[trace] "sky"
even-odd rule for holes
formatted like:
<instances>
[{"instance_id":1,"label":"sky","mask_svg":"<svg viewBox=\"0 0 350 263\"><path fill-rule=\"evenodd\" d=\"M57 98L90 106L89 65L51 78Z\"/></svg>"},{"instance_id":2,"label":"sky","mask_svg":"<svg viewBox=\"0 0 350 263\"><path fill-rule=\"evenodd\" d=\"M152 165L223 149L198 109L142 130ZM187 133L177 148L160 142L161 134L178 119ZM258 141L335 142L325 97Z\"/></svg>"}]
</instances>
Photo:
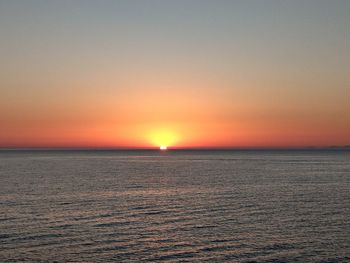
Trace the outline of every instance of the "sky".
<instances>
[{"instance_id":1,"label":"sky","mask_svg":"<svg viewBox=\"0 0 350 263\"><path fill-rule=\"evenodd\" d=\"M167 146L174 147L317 147L350 145L350 0L302 0L288 1L168 0L72 1L0 0L0 147L127 147L135 148Z\"/></svg>"}]
</instances>

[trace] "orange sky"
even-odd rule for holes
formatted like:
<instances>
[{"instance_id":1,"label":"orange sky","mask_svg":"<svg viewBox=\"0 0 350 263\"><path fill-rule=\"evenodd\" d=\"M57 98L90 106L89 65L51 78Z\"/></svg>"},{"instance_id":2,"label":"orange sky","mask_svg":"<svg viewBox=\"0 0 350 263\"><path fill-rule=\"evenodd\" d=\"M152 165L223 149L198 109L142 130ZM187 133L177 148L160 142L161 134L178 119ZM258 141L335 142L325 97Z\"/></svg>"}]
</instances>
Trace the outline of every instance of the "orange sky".
<instances>
[{"instance_id":1,"label":"orange sky","mask_svg":"<svg viewBox=\"0 0 350 263\"><path fill-rule=\"evenodd\" d=\"M267 87L264 94L257 94L259 90L243 92L227 89L215 89L216 86L206 87L202 84L193 82L187 87L185 83L179 83L175 86L164 87L168 84L139 79L139 84L129 88L128 92L119 95L112 89L101 88L95 93L85 93L66 92L62 94L58 87L48 99L36 99L47 95L29 94L21 96L21 102L13 103L10 96L7 104L1 104L5 110L1 120L4 125L0 134L0 140L3 147L149 147L164 145L176 147L292 147L342 145L348 143L349 122L345 113L349 112L345 97L332 104L318 106L317 101L313 101L312 95L305 92L302 99L296 93L286 94L282 92L271 95ZM275 96L271 101L264 97ZM249 85L244 82L236 85ZM29 97L34 95L36 100Z\"/></svg>"},{"instance_id":2,"label":"orange sky","mask_svg":"<svg viewBox=\"0 0 350 263\"><path fill-rule=\"evenodd\" d=\"M174 147L300 147L314 146L350 145L350 51L349 16L350 4L343 2L339 6L317 1L317 8L310 3L305 4L266 2L263 6L257 1L246 2L204 1L198 6L196 1L180 2L164 3L152 0L152 7L140 2L105 2L97 8L95 3L76 1L68 6L61 3L15 2L1 3L0 14L0 31L2 35L0 69L0 147L130 147L134 148L167 146Z\"/></svg>"}]
</instances>

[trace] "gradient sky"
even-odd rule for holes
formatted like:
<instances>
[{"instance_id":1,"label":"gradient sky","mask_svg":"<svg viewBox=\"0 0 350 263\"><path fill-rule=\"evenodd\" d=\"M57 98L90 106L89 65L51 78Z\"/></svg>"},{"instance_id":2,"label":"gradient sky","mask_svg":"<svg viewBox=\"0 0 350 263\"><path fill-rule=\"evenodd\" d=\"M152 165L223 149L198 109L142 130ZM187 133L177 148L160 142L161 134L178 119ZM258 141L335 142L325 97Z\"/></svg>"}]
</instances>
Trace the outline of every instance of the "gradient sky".
<instances>
[{"instance_id":1,"label":"gradient sky","mask_svg":"<svg viewBox=\"0 0 350 263\"><path fill-rule=\"evenodd\" d=\"M0 0L0 147L152 147L164 144L175 147L286 147L350 145L350 1L345 0L241 1L170 0L80 1L35 1Z\"/></svg>"}]
</instances>

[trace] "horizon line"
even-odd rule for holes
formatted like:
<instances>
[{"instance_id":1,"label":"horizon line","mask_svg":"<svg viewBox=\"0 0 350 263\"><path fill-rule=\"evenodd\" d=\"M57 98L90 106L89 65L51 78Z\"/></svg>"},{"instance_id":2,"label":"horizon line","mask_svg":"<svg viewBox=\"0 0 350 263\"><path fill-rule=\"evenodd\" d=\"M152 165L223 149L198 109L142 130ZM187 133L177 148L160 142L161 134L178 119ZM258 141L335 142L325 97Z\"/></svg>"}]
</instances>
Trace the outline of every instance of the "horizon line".
<instances>
[{"instance_id":1,"label":"horizon line","mask_svg":"<svg viewBox=\"0 0 350 263\"><path fill-rule=\"evenodd\" d=\"M207 150L218 151L232 151L255 150L350 150L350 145L340 145L342 146L334 145L330 146L289 146L271 147L267 146L259 147L229 147L231 146L225 147L168 147L167 151L196 151L194 150L203 151ZM32 147L0 147L0 151L22 151L29 150L36 151L34 150L41 151L39 150L48 151L160 151L159 147L69 147L65 146L59 147L47 147L36 146Z\"/></svg>"}]
</instances>

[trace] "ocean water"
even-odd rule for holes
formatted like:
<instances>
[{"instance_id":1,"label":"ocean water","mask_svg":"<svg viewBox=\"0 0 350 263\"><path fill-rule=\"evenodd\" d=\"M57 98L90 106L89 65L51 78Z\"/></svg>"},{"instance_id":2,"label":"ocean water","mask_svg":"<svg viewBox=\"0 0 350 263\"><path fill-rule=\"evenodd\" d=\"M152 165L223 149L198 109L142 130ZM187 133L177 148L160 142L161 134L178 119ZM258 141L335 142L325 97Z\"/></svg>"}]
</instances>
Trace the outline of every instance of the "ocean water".
<instances>
[{"instance_id":1,"label":"ocean water","mask_svg":"<svg viewBox=\"0 0 350 263\"><path fill-rule=\"evenodd\" d=\"M350 262L350 151L170 151L166 152L150 151L0 151L0 262Z\"/></svg>"}]
</instances>

